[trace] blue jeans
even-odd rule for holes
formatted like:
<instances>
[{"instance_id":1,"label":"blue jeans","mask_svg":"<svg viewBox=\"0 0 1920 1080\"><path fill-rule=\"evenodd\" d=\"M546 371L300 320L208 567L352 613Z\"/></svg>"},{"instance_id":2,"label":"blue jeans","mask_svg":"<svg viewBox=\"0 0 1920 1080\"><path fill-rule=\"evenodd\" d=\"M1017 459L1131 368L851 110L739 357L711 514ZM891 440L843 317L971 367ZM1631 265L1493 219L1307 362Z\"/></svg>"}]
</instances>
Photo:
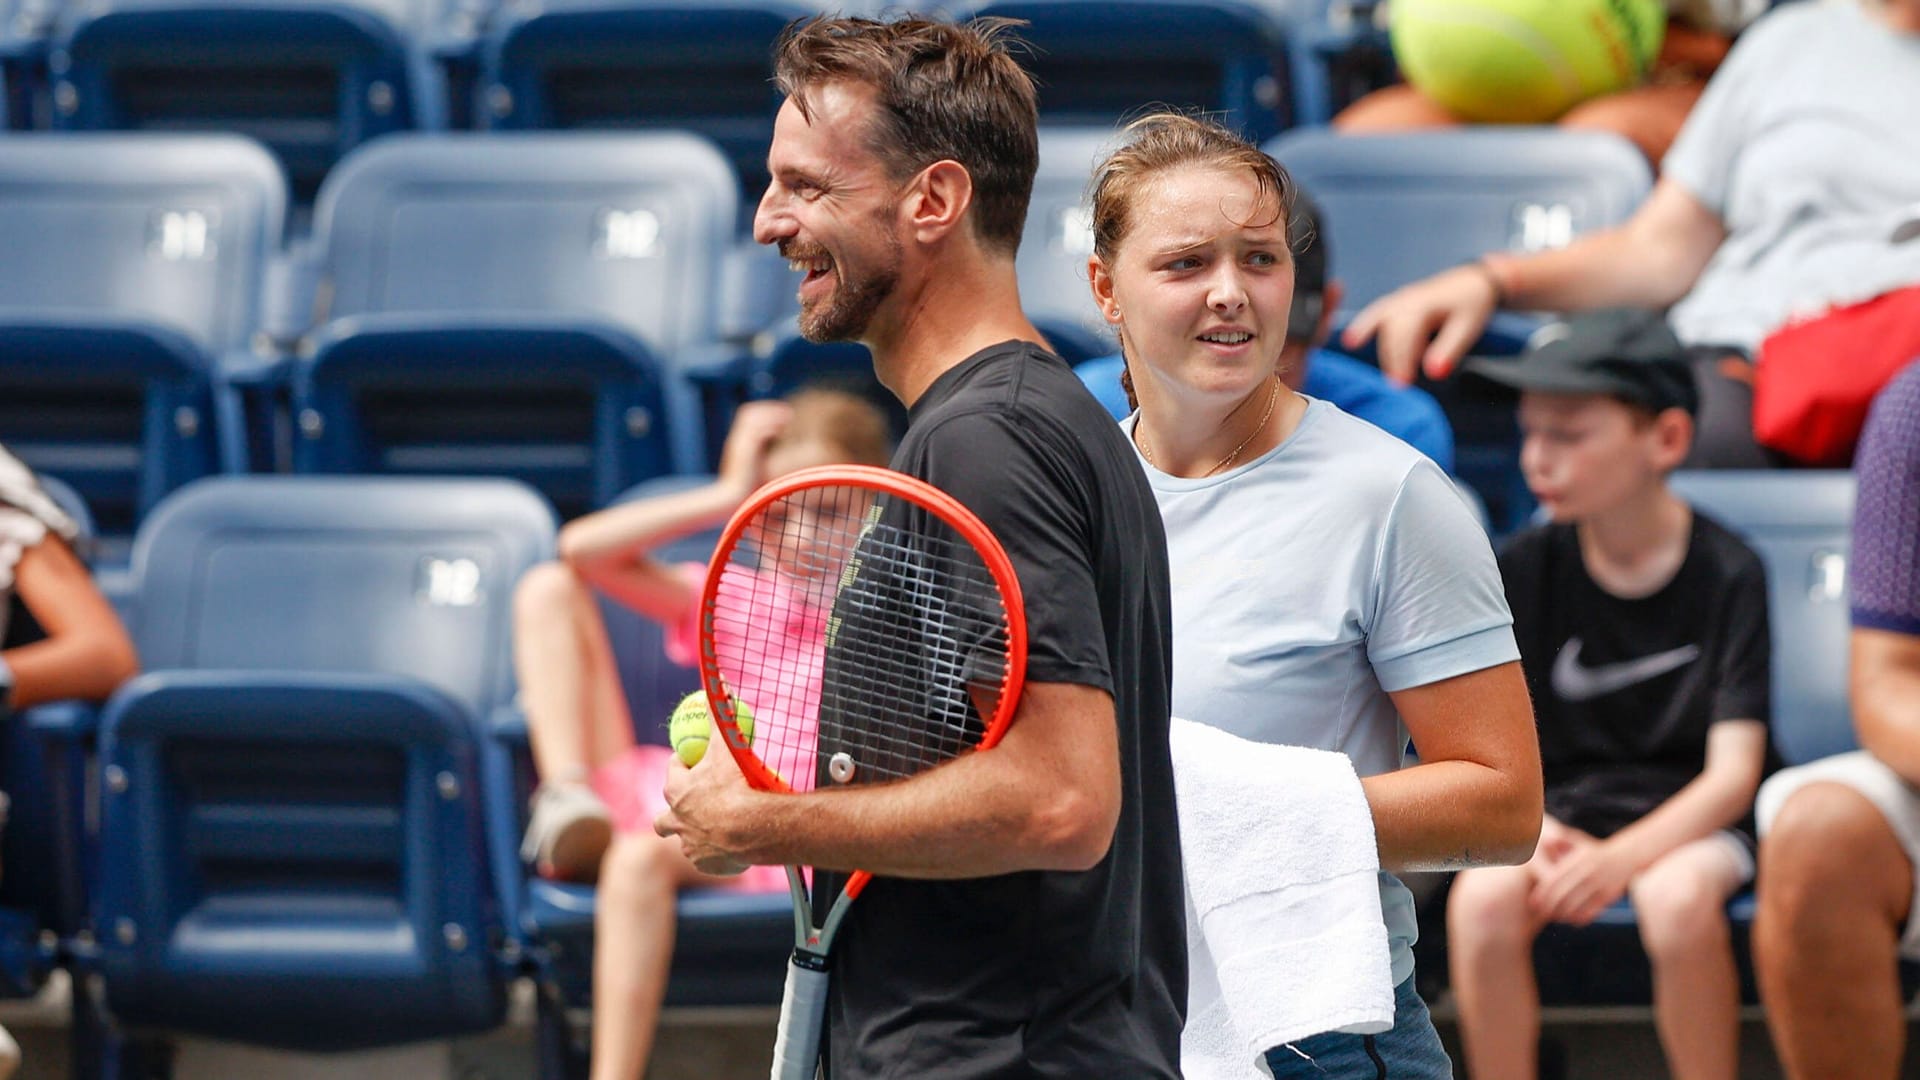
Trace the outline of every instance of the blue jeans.
<instances>
[{"instance_id":1,"label":"blue jeans","mask_svg":"<svg viewBox=\"0 0 1920 1080\"><path fill-rule=\"evenodd\" d=\"M1395 1026L1387 1032L1369 1036L1339 1033L1321 1034L1268 1050L1266 1060L1277 1080L1453 1080L1452 1064L1443 1047L1426 1006L1416 989L1411 975L1396 987Z\"/></svg>"}]
</instances>

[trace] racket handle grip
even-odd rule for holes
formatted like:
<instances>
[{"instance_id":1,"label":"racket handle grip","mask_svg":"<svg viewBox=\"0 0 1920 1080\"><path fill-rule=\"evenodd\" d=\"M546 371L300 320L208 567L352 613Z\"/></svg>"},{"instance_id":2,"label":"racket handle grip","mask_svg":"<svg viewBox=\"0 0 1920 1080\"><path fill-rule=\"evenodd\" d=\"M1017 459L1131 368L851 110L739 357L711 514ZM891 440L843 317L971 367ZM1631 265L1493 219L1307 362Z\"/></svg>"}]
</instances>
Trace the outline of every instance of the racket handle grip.
<instances>
[{"instance_id":1,"label":"racket handle grip","mask_svg":"<svg viewBox=\"0 0 1920 1080\"><path fill-rule=\"evenodd\" d=\"M788 969L774 1048L771 1080L815 1080L819 1067L820 1045L826 1007L829 976L824 967L817 968L806 962L796 953Z\"/></svg>"}]
</instances>

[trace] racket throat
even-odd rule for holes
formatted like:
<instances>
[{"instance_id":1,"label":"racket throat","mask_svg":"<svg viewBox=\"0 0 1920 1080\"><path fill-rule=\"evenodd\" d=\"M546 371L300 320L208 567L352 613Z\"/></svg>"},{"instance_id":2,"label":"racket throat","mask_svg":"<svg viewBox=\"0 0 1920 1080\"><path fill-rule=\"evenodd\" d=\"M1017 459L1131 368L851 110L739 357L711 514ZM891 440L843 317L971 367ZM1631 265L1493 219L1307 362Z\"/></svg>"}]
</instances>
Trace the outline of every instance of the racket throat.
<instances>
[{"instance_id":1,"label":"racket throat","mask_svg":"<svg viewBox=\"0 0 1920 1080\"><path fill-rule=\"evenodd\" d=\"M792 953L791 962L794 966L808 971L825 973L828 969L828 955L820 949L820 938L818 933L809 934L806 945L797 945Z\"/></svg>"}]
</instances>

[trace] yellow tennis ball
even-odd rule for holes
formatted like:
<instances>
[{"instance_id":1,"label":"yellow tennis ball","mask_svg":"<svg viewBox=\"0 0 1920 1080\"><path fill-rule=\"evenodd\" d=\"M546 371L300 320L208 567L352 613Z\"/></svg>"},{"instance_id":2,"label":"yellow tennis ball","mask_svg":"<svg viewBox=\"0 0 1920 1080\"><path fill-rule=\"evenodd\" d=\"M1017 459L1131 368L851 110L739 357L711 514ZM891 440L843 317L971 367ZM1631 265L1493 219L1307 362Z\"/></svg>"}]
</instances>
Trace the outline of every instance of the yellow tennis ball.
<instances>
[{"instance_id":1,"label":"yellow tennis ball","mask_svg":"<svg viewBox=\"0 0 1920 1080\"><path fill-rule=\"evenodd\" d=\"M1536 123L1551 121L1582 100L1638 85L1657 54L1665 30L1666 12L1662 0L1394 0L1390 8L1391 41L1396 60L1408 82L1461 119L1471 122Z\"/></svg>"},{"instance_id":2,"label":"yellow tennis ball","mask_svg":"<svg viewBox=\"0 0 1920 1080\"><path fill-rule=\"evenodd\" d=\"M704 757L708 744L712 721L707 700L704 691L694 691L683 698L671 714L668 725L670 746L683 764L693 767ZM749 707L735 699L736 720L743 736L750 742L753 735L753 716Z\"/></svg>"}]
</instances>

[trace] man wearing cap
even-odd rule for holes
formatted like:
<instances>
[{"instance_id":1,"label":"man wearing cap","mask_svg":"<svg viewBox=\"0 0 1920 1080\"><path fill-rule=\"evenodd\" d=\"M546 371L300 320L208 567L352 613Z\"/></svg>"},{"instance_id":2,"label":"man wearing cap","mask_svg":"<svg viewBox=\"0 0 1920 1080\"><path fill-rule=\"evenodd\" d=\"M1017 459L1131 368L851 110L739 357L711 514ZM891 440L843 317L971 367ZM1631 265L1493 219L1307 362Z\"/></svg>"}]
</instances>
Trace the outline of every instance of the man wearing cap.
<instances>
[{"instance_id":1,"label":"man wearing cap","mask_svg":"<svg viewBox=\"0 0 1920 1080\"><path fill-rule=\"evenodd\" d=\"M1547 816L1535 857L1522 867L1464 870L1453 885L1448 908L1449 955L1470 1074L1522 1078L1535 1076L1539 1005L1531 965L1531 940L1549 921L1584 926L1611 904L1630 895L1653 971L1656 1024L1674 1076L1734 1078L1738 1064L1739 991L1724 902L1754 876L1752 805L1764 768L1769 708L1769 635L1764 570L1760 559L1726 528L1695 511L1667 487L1667 475L1688 456L1699 399L1684 350L1657 314L1612 310L1578 316L1517 361L1470 361L1468 372L1518 394L1524 478L1550 520L1511 538L1500 555L1500 567L1537 716L1545 775Z\"/></svg>"}]
</instances>

